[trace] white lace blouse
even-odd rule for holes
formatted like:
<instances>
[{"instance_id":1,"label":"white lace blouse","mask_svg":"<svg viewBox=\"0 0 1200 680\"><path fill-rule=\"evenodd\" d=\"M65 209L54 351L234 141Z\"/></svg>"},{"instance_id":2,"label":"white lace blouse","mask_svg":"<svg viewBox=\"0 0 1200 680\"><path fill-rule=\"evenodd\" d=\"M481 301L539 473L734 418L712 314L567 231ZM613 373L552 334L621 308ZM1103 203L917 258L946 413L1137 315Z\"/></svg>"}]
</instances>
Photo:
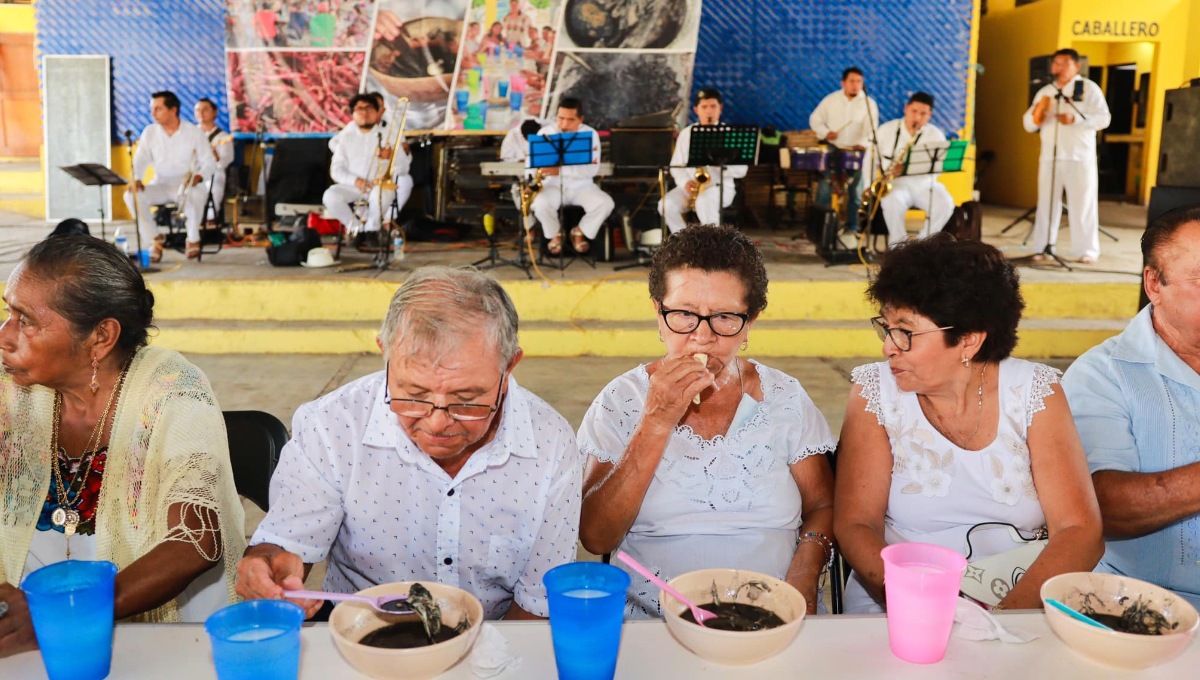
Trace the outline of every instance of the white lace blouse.
<instances>
[{"instance_id":1,"label":"white lace blouse","mask_svg":"<svg viewBox=\"0 0 1200 680\"><path fill-rule=\"evenodd\" d=\"M760 378L764 398L761 403L744 394L728 435L703 440L687 426L678 426L672 434L635 520L620 547L665 580L696 569L723 567L746 569L784 578L795 552L802 507L800 493L788 467L809 456L832 451L837 446L826 421L795 378L753 361ZM642 365L614 379L594 401L583 420L577 437L580 451L605 463L619 462L641 418L649 387L649 376ZM633 572L627 614L634 618L661 616L657 588Z\"/></svg>"},{"instance_id":2,"label":"white lace blouse","mask_svg":"<svg viewBox=\"0 0 1200 680\"><path fill-rule=\"evenodd\" d=\"M900 391L886 361L857 367L852 373L852 381L861 386L867 409L887 431L893 457L892 477L885 520L887 542L910 541L932 543L966 554L966 532L974 525L987 522L1009 523L1024 532L1034 532L1046 524L1032 476L1027 436L1035 414L1045 409L1044 401L1062 374L1055 368L1010 357L1000 362L998 392L1001 411L996 438L982 450L972 451L958 447L933 427L925 417L916 393ZM1004 529L973 532L971 559L980 559L1017 547ZM846 613L882 612L854 575L845 591Z\"/></svg>"}]
</instances>

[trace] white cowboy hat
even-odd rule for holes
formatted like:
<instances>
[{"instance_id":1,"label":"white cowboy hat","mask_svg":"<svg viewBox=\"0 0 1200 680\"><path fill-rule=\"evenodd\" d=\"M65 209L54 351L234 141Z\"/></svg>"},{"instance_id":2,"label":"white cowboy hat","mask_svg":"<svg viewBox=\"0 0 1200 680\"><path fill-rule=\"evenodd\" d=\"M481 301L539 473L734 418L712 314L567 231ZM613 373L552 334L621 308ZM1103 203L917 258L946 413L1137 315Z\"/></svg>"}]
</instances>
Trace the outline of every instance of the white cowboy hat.
<instances>
[{"instance_id":1,"label":"white cowboy hat","mask_svg":"<svg viewBox=\"0 0 1200 680\"><path fill-rule=\"evenodd\" d=\"M338 265L340 261L334 260L331 252L323 247L319 247L309 250L306 260L300 263L302 266L312 268L320 268Z\"/></svg>"}]
</instances>

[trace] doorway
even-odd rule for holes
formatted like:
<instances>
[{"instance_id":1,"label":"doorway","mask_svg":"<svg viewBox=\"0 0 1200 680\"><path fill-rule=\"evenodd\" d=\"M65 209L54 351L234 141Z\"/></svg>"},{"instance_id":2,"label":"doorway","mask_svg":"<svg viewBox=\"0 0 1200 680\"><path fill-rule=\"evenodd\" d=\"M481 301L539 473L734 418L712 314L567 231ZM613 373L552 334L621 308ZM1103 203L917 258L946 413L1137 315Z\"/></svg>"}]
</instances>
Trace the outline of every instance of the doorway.
<instances>
[{"instance_id":1,"label":"doorway","mask_svg":"<svg viewBox=\"0 0 1200 680\"><path fill-rule=\"evenodd\" d=\"M1105 131L1100 143L1099 174L1099 192L1103 197L1124 198L1127 193L1130 146L1128 142L1114 141L1133 134L1134 104L1137 91L1137 63L1126 63L1107 66L1105 96L1112 117L1110 125Z\"/></svg>"}]
</instances>

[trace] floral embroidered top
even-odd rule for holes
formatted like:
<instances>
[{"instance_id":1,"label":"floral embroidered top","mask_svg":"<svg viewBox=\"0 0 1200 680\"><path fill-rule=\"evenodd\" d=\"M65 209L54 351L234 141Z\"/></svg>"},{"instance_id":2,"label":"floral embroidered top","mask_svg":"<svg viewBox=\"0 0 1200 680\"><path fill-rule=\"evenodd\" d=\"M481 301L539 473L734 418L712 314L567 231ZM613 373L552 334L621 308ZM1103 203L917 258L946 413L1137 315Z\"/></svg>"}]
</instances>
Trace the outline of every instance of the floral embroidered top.
<instances>
[{"instance_id":1,"label":"floral embroidered top","mask_svg":"<svg viewBox=\"0 0 1200 680\"><path fill-rule=\"evenodd\" d=\"M789 466L811 455L833 451L837 444L825 419L795 378L753 361L762 384L763 402L744 395L727 434L704 440L685 425L677 427L669 440L637 515L620 548L664 579L669 579L692 570L717 567L748 569L783 579L795 553L803 503ZM601 462L619 462L641 418L649 387L649 376L642 365L614 379L593 402L578 432L579 450ZM641 576L633 572L626 614L633 618L661 616L657 589Z\"/></svg>"},{"instance_id":2,"label":"floral embroidered top","mask_svg":"<svg viewBox=\"0 0 1200 680\"><path fill-rule=\"evenodd\" d=\"M996 438L981 450L966 450L949 441L926 418L916 393L900 391L886 361L857 367L852 373L852 381L861 386L868 411L875 414L887 433L893 456L892 480L885 520L887 542L910 541L933 543L966 554L966 533L972 526L990 521L1011 524L1028 536L1046 524L1031 471L1027 432L1061 374L1056 368L1009 357L999 363L999 399L1001 411ZM988 557L1016 547L1007 530L976 531L972 535L972 560ZM881 611L855 578L846 588L846 613Z\"/></svg>"},{"instance_id":3,"label":"floral embroidered top","mask_svg":"<svg viewBox=\"0 0 1200 680\"><path fill-rule=\"evenodd\" d=\"M69 505L79 512L81 521L76 530L76 534L90 536L95 534L95 514L103 477L107 455L107 447L102 447L95 453L87 480L80 480L76 477L83 472L81 468L93 457L90 453L76 459L70 459L62 448L57 451L56 463L59 467L60 477L68 487L67 497ZM63 532L63 528L53 525L52 514L60 506L56 483L52 478L49 491L36 526L38 531L54 531ZM76 497L83 496L76 503Z\"/></svg>"}]
</instances>

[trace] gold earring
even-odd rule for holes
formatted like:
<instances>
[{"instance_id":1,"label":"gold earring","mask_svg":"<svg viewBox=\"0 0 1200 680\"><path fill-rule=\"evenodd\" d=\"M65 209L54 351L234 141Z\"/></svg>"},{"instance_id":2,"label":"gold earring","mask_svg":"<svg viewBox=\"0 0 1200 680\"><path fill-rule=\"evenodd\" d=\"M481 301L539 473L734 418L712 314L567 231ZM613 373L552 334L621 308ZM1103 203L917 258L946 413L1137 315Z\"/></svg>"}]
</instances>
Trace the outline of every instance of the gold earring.
<instances>
[{"instance_id":1,"label":"gold earring","mask_svg":"<svg viewBox=\"0 0 1200 680\"><path fill-rule=\"evenodd\" d=\"M661 342L665 342L661 334L661 330L658 335L658 340Z\"/></svg>"},{"instance_id":2,"label":"gold earring","mask_svg":"<svg viewBox=\"0 0 1200 680\"><path fill-rule=\"evenodd\" d=\"M963 357L961 361L964 367L969 368L970 368L971 364L971 361L967 358Z\"/></svg>"},{"instance_id":3,"label":"gold earring","mask_svg":"<svg viewBox=\"0 0 1200 680\"><path fill-rule=\"evenodd\" d=\"M99 362L93 357L92 364L93 371L89 387L93 394L97 393L100 387L97 378Z\"/></svg>"},{"instance_id":4,"label":"gold earring","mask_svg":"<svg viewBox=\"0 0 1200 680\"><path fill-rule=\"evenodd\" d=\"M746 351L748 348L748 340L744 340L740 347L741 351Z\"/></svg>"}]
</instances>

